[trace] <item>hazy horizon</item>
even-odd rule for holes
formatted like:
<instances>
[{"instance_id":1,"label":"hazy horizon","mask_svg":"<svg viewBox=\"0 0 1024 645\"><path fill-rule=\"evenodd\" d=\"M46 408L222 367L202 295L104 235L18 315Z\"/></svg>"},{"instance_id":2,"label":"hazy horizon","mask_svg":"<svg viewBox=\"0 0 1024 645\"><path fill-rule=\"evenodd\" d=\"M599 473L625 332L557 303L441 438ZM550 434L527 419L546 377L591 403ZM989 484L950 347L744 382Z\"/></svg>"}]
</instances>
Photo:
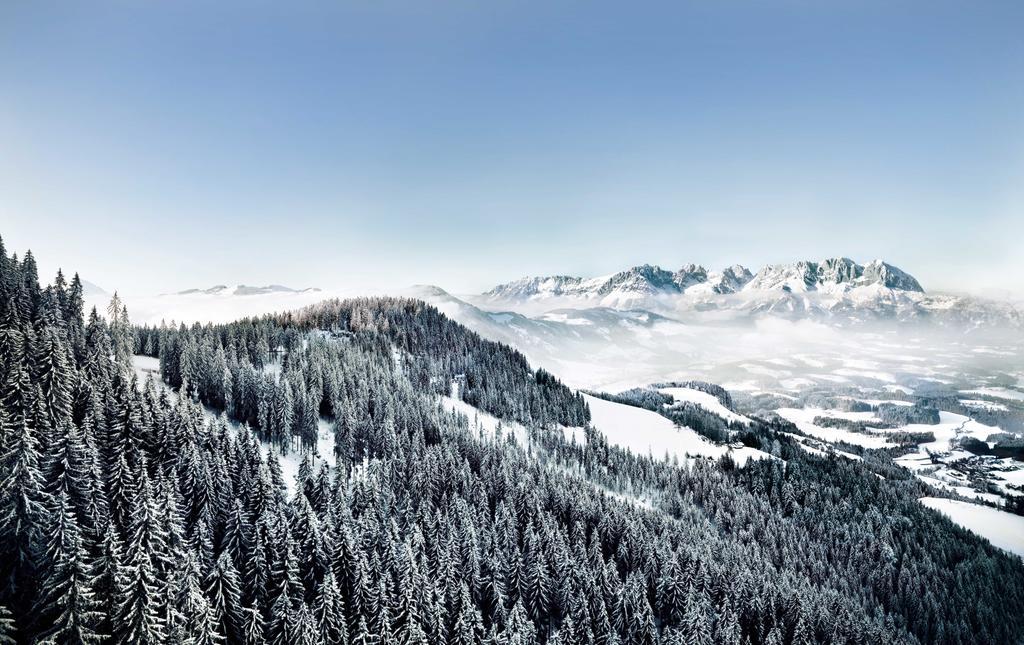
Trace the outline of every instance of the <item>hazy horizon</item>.
<instances>
[{"instance_id":1,"label":"hazy horizon","mask_svg":"<svg viewBox=\"0 0 1024 645\"><path fill-rule=\"evenodd\" d=\"M497 278L494 282L480 283L457 282L455 286L442 283L411 279L407 281L346 283L325 276L322 282L311 280L292 282L274 279L262 280L246 279L243 272L235 272L241 279L226 281L210 275L206 282L189 283L183 282L159 282L170 286L162 288L130 280L124 281L128 288L116 281L109 284L96 280L92 274L81 268L60 265L52 261L51 254L44 246L13 247L5 234L2 239L9 253L17 253L20 258L26 250L31 250L40 268L40 280L48 284L59 269L69 277L76 273L85 281L111 294L116 291L126 296L145 297L173 294L190 290L202 290L221 285L230 287L238 285L257 286L281 285L295 290L316 289L332 294L356 295L362 292L367 294L393 292L419 285L437 286L454 295L478 295L498 285L530 277L565 275L586 278L606 276L644 264L651 264L674 272L691 260L672 263L645 261L591 273L557 270L545 273L528 271ZM976 288L960 288L933 284L929 278L909 267L887 258L864 258L852 257L851 259L861 264L880 259L905 271L919 280L926 292L970 295L1000 299L1017 300L1024 295L1024 290L979 284ZM755 273L764 266L771 264L788 264L804 260L817 261L837 257L851 257L845 254L820 254L795 257L791 259L758 263L735 262L720 266L703 264L708 271L716 271L738 263Z\"/></svg>"}]
</instances>

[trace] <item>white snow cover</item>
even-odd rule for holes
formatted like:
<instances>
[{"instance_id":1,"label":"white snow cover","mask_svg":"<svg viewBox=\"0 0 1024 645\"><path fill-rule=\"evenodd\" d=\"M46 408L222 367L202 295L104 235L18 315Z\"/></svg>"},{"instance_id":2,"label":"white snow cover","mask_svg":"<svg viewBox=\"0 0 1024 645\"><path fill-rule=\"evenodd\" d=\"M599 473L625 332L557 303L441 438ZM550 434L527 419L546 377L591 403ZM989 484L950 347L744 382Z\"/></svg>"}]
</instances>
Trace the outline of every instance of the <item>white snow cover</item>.
<instances>
[{"instance_id":1,"label":"white snow cover","mask_svg":"<svg viewBox=\"0 0 1024 645\"><path fill-rule=\"evenodd\" d=\"M712 443L691 429L674 425L670 420L652 411L601 399L584 394L592 415L592 425L603 433L610 443L627 449L639 455L651 455L657 459L667 455L678 457L682 462L688 456L703 456L717 458L729 452L738 465L742 465L752 458L771 458L768 454L748 447L734 449Z\"/></svg>"},{"instance_id":2,"label":"white snow cover","mask_svg":"<svg viewBox=\"0 0 1024 645\"><path fill-rule=\"evenodd\" d=\"M796 425L798 429L806 434L819 439L832 442L840 441L873 449L895 446L883 437L852 432L839 428L823 427L813 424L814 418L818 416L842 418L857 421L869 422L877 419L872 412L847 412L817 408L781 408L775 411L780 416Z\"/></svg>"},{"instance_id":3,"label":"white snow cover","mask_svg":"<svg viewBox=\"0 0 1024 645\"><path fill-rule=\"evenodd\" d=\"M919 424L911 424L898 429L899 431L917 432L932 431L935 437L935 441L919 445L919 452L923 455L925 451L933 453L946 452L950 450L950 440L967 435L983 441L991 434L1000 432L998 427L985 425L966 416L948 412L940 411L940 423L935 425Z\"/></svg>"},{"instance_id":4,"label":"white snow cover","mask_svg":"<svg viewBox=\"0 0 1024 645\"><path fill-rule=\"evenodd\" d=\"M987 539L995 546L1024 558L1024 517L988 507L961 501L942 498L925 497L920 500L922 504L944 514L955 523Z\"/></svg>"},{"instance_id":5,"label":"white snow cover","mask_svg":"<svg viewBox=\"0 0 1024 645\"><path fill-rule=\"evenodd\" d=\"M736 422L749 425L750 419L734 412L725 407L715 396L705 392L690 388L670 387L658 389L660 392L671 395L677 401L689 401L731 422Z\"/></svg>"},{"instance_id":6,"label":"white snow cover","mask_svg":"<svg viewBox=\"0 0 1024 645\"><path fill-rule=\"evenodd\" d=\"M1020 401L1024 402L1024 392L1021 392L1001 387L990 387L988 388L982 388L967 390L961 390L960 394L969 394L985 396L1012 401Z\"/></svg>"},{"instance_id":7,"label":"white snow cover","mask_svg":"<svg viewBox=\"0 0 1024 645\"><path fill-rule=\"evenodd\" d=\"M1009 408L1004 404L975 399L961 399L960 403L966 407L992 411L1008 411Z\"/></svg>"}]
</instances>

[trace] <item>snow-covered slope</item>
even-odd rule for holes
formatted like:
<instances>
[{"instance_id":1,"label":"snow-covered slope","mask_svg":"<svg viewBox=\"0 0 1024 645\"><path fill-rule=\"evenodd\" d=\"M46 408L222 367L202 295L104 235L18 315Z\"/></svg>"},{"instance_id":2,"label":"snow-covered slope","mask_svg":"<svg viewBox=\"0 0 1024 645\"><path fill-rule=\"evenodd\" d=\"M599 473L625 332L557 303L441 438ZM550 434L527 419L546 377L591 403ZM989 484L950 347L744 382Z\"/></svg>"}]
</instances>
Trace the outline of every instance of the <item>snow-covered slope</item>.
<instances>
[{"instance_id":1,"label":"snow-covered slope","mask_svg":"<svg viewBox=\"0 0 1024 645\"><path fill-rule=\"evenodd\" d=\"M691 388L679 387L658 388L660 392L671 395L675 401L684 401L693 403L708 411L721 417L727 421L745 424L750 424L750 419L734 412L726 407L714 396L706 392Z\"/></svg>"},{"instance_id":2,"label":"snow-covered slope","mask_svg":"<svg viewBox=\"0 0 1024 645\"><path fill-rule=\"evenodd\" d=\"M669 455L682 461L689 457L701 456L715 458L729 453L738 464L745 464L748 459L771 458L769 454L747 447L736 449L714 444L689 428L675 426L669 419L649 410L610 401L584 394L591 411L592 425L603 433L611 444L619 446L641 455L649 454L657 458Z\"/></svg>"},{"instance_id":3,"label":"snow-covered slope","mask_svg":"<svg viewBox=\"0 0 1024 645\"><path fill-rule=\"evenodd\" d=\"M159 359L147 356L133 355L132 360L138 387L143 387L150 378L157 387L167 392L172 401L178 401L178 393L163 382L160 377ZM334 431L329 421L321 416L318 420L318 435L316 452L311 456L313 468L318 468L321 463L326 463L333 468L335 460L334 453ZM299 468L302 455L296 451L283 455L275 451L285 483L290 493L294 493L297 482ZM209 408L196 403L200 406L207 422L224 423L230 432L235 433L242 428L237 421L229 419L225 414L215 412ZM264 457L266 457L271 449L269 443L261 442Z\"/></svg>"},{"instance_id":4,"label":"snow-covered slope","mask_svg":"<svg viewBox=\"0 0 1024 645\"><path fill-rule=\"evenodd\" d=\"M940 512L957 524L989 540L993 545L1024 558L1024 517L996 509L967 502L943 498L925 497L920 500L922 504Z\"/></svg>"}]
</instances>

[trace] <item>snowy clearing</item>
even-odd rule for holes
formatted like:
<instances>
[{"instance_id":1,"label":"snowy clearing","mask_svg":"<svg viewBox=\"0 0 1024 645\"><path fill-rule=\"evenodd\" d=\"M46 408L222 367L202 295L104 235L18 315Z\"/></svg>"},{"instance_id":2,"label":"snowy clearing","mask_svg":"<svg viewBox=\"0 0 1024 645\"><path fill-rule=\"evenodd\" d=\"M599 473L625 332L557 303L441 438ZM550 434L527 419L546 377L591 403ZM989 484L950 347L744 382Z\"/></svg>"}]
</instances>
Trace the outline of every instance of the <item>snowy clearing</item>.
<instances>
[{"instance_id":1,"label":"snowy clearing","mask_svg":"<svg viewBox=\"0 0 1024 645\"><path fill-rule=\"evenodd\" d=\"M991 387L987 388L980 388L960 391L961 394L988 396L988 397L1012 401L1024 402L1024 392L1001 387Z\"/></svg>"},{"instance_id":2,"label":"snowy clearing","mask_svg":"<svg viewBox=\"0 0 1024 645\"><path fill-rule=\"evenodd\" d=\"M955 523L987 539L995 546L1024 558L1024 517L988 507L961 501L942 498L925 497L919 501L926 506L942 513Z\"/></svg>"},{"instance_id":3,"label":"snowy clearing","mask_svg":"<svg viewBox=\"0 0 1024 645\"><path fill-rule=\"evenodd\" d=\"M717 458L729 452L737 464L742 465L752 458L771 458L768 454L748 447L734 449L712 443L691 429L678 427L668 419L652 411L623 404L608 401L584 394L592 414L592 424L605 435L610 443L627 449L639 455L651 455L657 458L667 455L677 457L683 462L687 456L702 456Z\"/></svg>"},{"instance_id":4,"label":"snowy clearing","mask_svg":"<svg viewBox=\"0 0 1024 645\"><path fill-rule=\"evenodd\" d=\"M961 399L960 403L969 408L979 409L989 411L1008 411L1009 409L1005 404L975 399Z\"/></svg>"},{"instance_id":5,"label":"snowy clearing","mask_svg":"<svg viewBox=\"0 0 1024 645\"><path fill-rule=\"evenodd\" d=\"M670 395L677 401L687 401L698 405L706 410L715 414L730 422L737 422L747 425L751 423L750 419L734 412L725 407L714 395L691 388L669 387L659 389L659 392Z\"/></svg>"},{"instance_id":6,"label":"snowy clearing","mask_svg":"<svg viewBox=\"0 0 1024 645\"><path fill-rule=\"evenodd\" d=\"M873 449L891 447L896 445L889 442L883 437L854 432L839 428L829 428L818 426L813 423L814 418L820 416L841 418L856 421L866 421L878 420L872 412L847 412L817 408L781 408L775 411L779 416L795 424L798 429L806 434L822 440L831 442L842 441L851 444Z\"/></svg>"}]
</instances>

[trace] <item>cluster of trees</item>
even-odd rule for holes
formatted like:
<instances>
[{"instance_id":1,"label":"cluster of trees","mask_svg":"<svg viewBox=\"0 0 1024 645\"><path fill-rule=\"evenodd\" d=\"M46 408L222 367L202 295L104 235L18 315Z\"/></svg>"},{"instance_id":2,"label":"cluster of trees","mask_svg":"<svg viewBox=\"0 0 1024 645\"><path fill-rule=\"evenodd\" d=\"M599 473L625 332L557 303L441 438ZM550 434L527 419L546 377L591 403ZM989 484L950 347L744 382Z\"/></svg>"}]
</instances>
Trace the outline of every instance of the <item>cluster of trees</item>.
<instances>
[{"instance_id":1,"label":"cluster of trees","mask_svg":"<svg viewBox=\"0 0 1024 645\"><path fill-rule=\"evenodd\" d=\"M803 408L818 408L848 412L869 412L873 411L872 405L859 399L860 392L845 388L837 388L838 393L809 392L800 396L800 403ZM894 397L901 393L892 393ZM849 391L849 395L842 394Z\"/></svg>"},{"instance_id":2,"label":"cluster of trees","mask_svg":"<svg viewBox=\"0 0 1024 645\"><path fill-rule=\"evenodd\" d=\"M132 332L121 304L114 302L106 321L94 312L83 321L78 281L39 288L34 263L0 254L0 643L255 643L583 645L709 643L1010 643L1024 636L1024 566L915 502L923 486L912 479L881 480L864 464L806 456L765 424L749 440L776 442L787 461L766 460L741 468L705 460L683 465L624 452L588 426L584 442L567 441L557 425L586 414L550 375L521 370L510 350L504 361L514 373L499 374L500 359L464 349L479 341L467 341L447 366L434 340L408 340L425 329L404 302L332 305L331 324L280 317L217 327ZM472 386L508 419L530 418L529 445L474 436L466 417L443 410L430 377L462 373L482 380ZM307 414L331 419L340 444L334 466L312 460L314 448L294 419ZM300 463L293 482L283 476L272 422L263 415L284 418ZM161 370L176 386L137 381L130 343L161 358ZM235 381L267 379L285 400L261 403ZM504 404L488 379L515 386ZM268 354L280 345L288 352L275 370ZM337 311L346 311L359 322L337 328ZM244 424L213 414L219 404Z\"/></svg>"},{"instance_id":3,"label":"cluster of trees","mask_svg":"<svg viewBox=\"0 0 1024 645\"><path fill-rule=\"evenodd\" d=\"M579 428L589 421L590 413L583 398L543 370L533 371L524 355L509 346L485 339L440 313L437 309L418 300L394 298L361 298L349 300L328 300L305 308L298 312L280 315L275 318L278 324L286 327L294 325L303 330L320 330L336 333L352 333L359 337L369 336L369 344L389 346L402 364L406 378L418 389L439 394L449 394L451 380L460 374L465 380L465 387L460 388L460 397L473 406L499 417L514 420L524 424L543 425L553 423Z\"/></svg>"},{"instance_id":4,"label":"cluster of trees","mask_svg":"<svg viewBox=\"0 0 1024 645\"><path fill-rule=\"evenodd\" d=\"M915 388L915 398L922 403L940 410L968 416L983 424L998 427L1008 433L1024 433L1024 405L1019 405L996 397L992 397L976 391L970 395L971 399L980 400L992 404L987 406L965 405L963 401L964 396L959 390L968 385L979 385L968 382L949 385L926 380ZM1004 384L1013 386L1012 379Z\"/></svg>"},{"instance_id":5,"label":"cluster of trees","mask_svg":"<svg viewBox=\"0 0 1024 645\"><path fill-rule=\"evenodd\" d=\"M164 381L191 394L204 403L250 425L264 439L272 441L283 450L315 444L319 416L334 418L346 432L361 424L365 416L392 426L396 404L377 401L400 386L387 380L397 370L404 375L401 383L423 393L450 394L452 380L459 379L458 395L467 403L500 417L532 425L560 425L582 427L591 416L583 398L542 369L534 372L520 352L487 340L453 322L422 302L404 299L376 298L325 302L295 313L245 320L227 325L142 327L136 331L139 352L160 359L160 371ZM353 408L357 389L369 389L371 402L364 411Z\"/></svg>"},{"instance_id":6,"label":"cluster of trees","mask_svg":"<svg viewBox=\"0 0 1024 645\"><path fill-rule=\"evenodd\" d=\"M890 423L879 421L867 421L851 419L842 417L826 416L818 415L813 418L812 423L817 426L824 428L839 428L847 431L867 434L874 430L883 430L894 429L896 426Z\"/></svg>"},{"instance_id":7,"label":"cluster of trees","mask_svg":"<svg viewBox=\"0 0 1024 645\"><path fill-rule=\"evenodd\" d=\"M815 416L812 421L814 425L824 428L837 428L860 434L884 436L887 441L904 446L936 441L933 431L917 431L899 430L897 425L884 421L866 421L830 416Z\"/></svg>"},{"instance_id":8,"label":"cluster of trees","mask_svg":"<svg viewBox=\"0 0 1024 645\"><path fill-rule=\"evenodd\" d=\"M882 421L894 427L898 427L911 424L937 425L940 421L939 410L932 406L918 402L913 405L879 404L875 409L876 414Z\"/></svg>"}]
</instances>

